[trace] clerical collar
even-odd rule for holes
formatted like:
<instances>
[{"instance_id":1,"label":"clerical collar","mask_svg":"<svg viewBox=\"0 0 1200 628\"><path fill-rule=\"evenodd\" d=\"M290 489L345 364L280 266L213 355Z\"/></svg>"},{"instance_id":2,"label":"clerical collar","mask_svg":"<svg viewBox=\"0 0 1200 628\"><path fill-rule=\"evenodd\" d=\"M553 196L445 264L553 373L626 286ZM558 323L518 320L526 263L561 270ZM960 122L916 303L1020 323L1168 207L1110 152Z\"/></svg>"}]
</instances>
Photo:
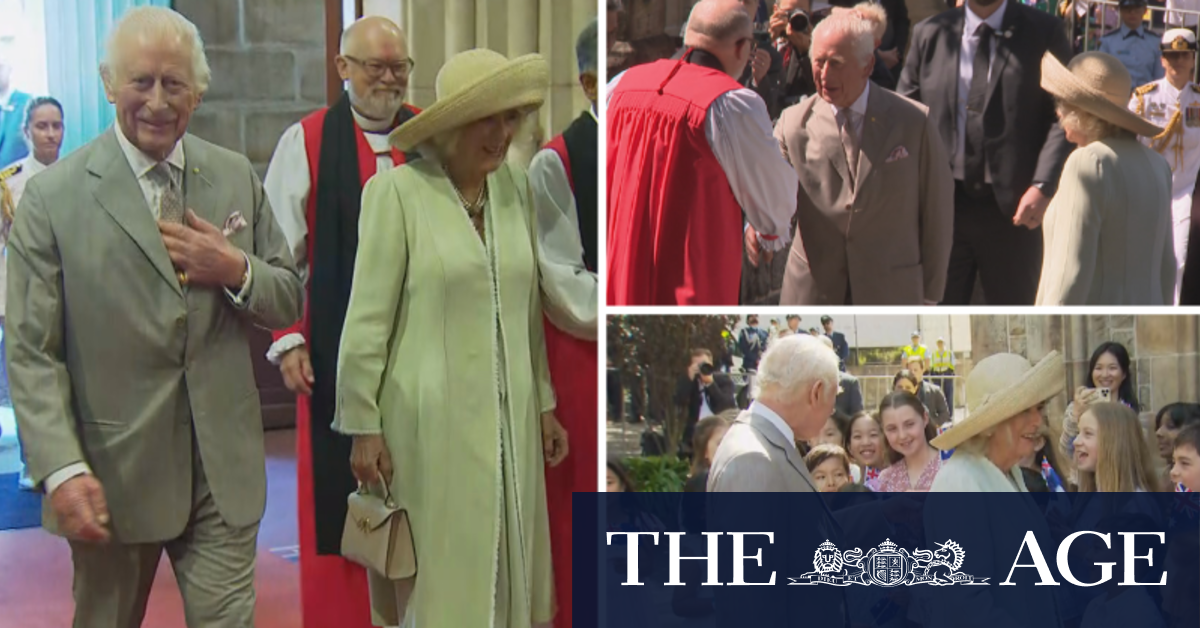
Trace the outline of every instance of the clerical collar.
<instances>
[{"instance_id":1,"label":"clerical collar","mask_svg":"<svg viewBox=\"0 0 1200 628\"><path fill-rule=\"evenodd\" d=\"M351 112L356 123L365 133L388 133L394 126L394 115L391 119L385 120L373 120L362 115L351 105Z\"/></svg>"}]
</instances>

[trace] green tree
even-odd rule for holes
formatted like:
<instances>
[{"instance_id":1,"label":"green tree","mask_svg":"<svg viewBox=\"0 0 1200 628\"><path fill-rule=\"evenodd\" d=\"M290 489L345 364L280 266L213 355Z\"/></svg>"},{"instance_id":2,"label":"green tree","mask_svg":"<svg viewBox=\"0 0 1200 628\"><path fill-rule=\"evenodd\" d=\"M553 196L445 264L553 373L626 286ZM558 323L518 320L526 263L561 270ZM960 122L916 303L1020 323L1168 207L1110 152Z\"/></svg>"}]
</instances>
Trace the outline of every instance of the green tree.
<instances>
[{"instance_id":1,"label":"green tree","mask_svg":"<svg viewBox=\"0 0 1200 628\"><path fill-rule=\"evenodd\" d=\"M709 348L718 364L733 350L732 330L739 316L706 316L628 315L608 317L607 350L611 365L619 371L624 388L630 389L640 377L644 383L647 400L647 414L662 412L668 454L675 455L685 426L687 408L677 406L674 402L676 388L689 363L691 351L696 348Z\"/></svg>"}]
</instances>

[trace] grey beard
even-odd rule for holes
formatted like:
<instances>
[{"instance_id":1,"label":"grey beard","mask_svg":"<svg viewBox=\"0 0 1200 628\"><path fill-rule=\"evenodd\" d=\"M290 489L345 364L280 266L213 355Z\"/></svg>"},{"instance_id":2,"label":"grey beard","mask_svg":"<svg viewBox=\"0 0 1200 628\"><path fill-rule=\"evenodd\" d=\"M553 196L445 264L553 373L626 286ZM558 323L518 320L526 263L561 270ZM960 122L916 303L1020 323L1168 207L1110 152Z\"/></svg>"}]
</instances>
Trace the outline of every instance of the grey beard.
<instances>
[{"instance_id":1,"label":"grey beard","mask_svg":"<svg viewBox=\"0 0 1200 628\"><path fill-rule=\"evenodd\" d=\"M351 88L349 94L351 103L358 112L363 116L377 120L392 120L396 115L404 101L405 93L401 92L394 98L385 98L380 96L361 98Z\"/></svg>"}]
</instances>

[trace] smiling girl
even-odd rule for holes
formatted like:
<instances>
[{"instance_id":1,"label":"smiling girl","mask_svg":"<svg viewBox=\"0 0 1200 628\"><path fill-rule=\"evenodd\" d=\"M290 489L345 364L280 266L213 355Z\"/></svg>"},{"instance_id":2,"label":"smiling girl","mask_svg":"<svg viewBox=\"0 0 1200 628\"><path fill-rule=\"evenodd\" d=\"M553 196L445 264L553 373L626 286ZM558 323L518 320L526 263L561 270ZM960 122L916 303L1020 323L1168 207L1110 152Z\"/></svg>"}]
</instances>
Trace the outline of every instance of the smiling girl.
<instances>
[{"instance_id":1,"label":"smiling girl","mask_svg":"<svg viewBox=\"0 0 1200 628\"><path fill-rule=\"evenodd\" d=\"M876 491L880 468L884 466L883 444L882 433L878 424L871 415L865 412L860 412L850 419L849 426L844 446L856 466L861 466L861 476L856 478L854 482L863 484Z\"/></svg>"},{"instance_id":2,"label":"smiling girl","mask_svg":"<svg viewBox=\"0 0 1200 628\"><path fill-rule=\"evenodd\" d=\"M1083 414L1079 422L1079 432L1073 441L1075 465L1079 475L1079 492L1154 492L1160 490L1158 476L1154 470L1154 459L1149 445L1143 435L1136 413L1120 403L1093 403Z\"/></svg>"},{"instance_id":3,"label":"smiling girl","mask_svg":"<svg viewBox=\"0 0 1200 628\"><path fill-rule=\"evenodd\" d=\"M893 392L882 400L877 417L885 439L886 460L891 465L881 472L878 484L878 492L902 492L912 490L926 491L930 488L941 466L941 456L929 443L936 435L936 430L930 421L924 406L915 396L904 392Z\"/></svg>"}]
</instances>

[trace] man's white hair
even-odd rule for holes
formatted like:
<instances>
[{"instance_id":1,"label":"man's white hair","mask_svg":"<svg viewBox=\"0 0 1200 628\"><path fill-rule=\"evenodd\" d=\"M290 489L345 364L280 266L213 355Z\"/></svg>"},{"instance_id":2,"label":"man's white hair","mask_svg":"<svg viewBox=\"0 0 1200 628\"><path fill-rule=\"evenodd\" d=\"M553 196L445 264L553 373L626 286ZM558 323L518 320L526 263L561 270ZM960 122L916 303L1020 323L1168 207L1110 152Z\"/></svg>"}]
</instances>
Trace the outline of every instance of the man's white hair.
<instances>
[{"instance_id":1,"label":"man's white hair","mask_svg":"<svg viewBox=\"0 0 1200 628\"><path fill-rule=\"evenodd\" d=\"M865 19L872 23L874 35L876 40L881 40L886 33L888 19L886 9L880 4L873 2L861 2L850 8L845 8L837 7L833 9L832 14L837 15L842 13L855 14L861 19Z\"/></svg>"},{"instance_id":2,"label":"man's white hair","mask_svg":"<svg viewBox=\"0 0 1200 628\"><path fill-rule=\"evenodd\" d=\"M113 72L122 72L123 68L113 67L113 63L129 61L121 58L119 48L128 38L141 37L152 38L156 37L175 38L183 45L189 47L191 52L193 87L197 93L202 94L207 91L211 78L211 72L200 33L194 24L176 11L164 7L142 6L127 11L114 26L106 44L106 57L101 66L101 71L107 80L113 77Z\"/></svg>"},{"instance_id":3,"label":"man's white hair","mask_svg":"<svg viewBox=\"0 0 1200 628\"><path fill-rule=\"evenodd\" d=\"M833 15L823 20L817 25L812 34L812 42L823 41L828 38L840 36L849 37L853 42L853 49L861 65L865 65L874 54L875 46L874 23L850 12L842 12Z\"/></svg>"},{"instance_id":4,"label":"man's white hair","mask_svg":"<svg viewBox=\"0 0 1200 628\"><path fill-rule=\"evenodd\" d=\"M827 335L821 335L817 337L822 343L830 349L834 351L834 346L832 340Z\"/></svg>"},{"instance_id":5,"label":"man's white hair","mask_svg":"<svg viewBox=\"0 0 1200 628\"><path fill-rule=\"evenodd\" d=\"M824 345L819 339L807 334L798 334L779 339L771 343L761 359L755 380L755 398L763 394L786 401L793 399L795 395L804 395L817 382L824 383L828 390L836 390L839 360L832 348Z\"/></svg>"}]
</instances>

